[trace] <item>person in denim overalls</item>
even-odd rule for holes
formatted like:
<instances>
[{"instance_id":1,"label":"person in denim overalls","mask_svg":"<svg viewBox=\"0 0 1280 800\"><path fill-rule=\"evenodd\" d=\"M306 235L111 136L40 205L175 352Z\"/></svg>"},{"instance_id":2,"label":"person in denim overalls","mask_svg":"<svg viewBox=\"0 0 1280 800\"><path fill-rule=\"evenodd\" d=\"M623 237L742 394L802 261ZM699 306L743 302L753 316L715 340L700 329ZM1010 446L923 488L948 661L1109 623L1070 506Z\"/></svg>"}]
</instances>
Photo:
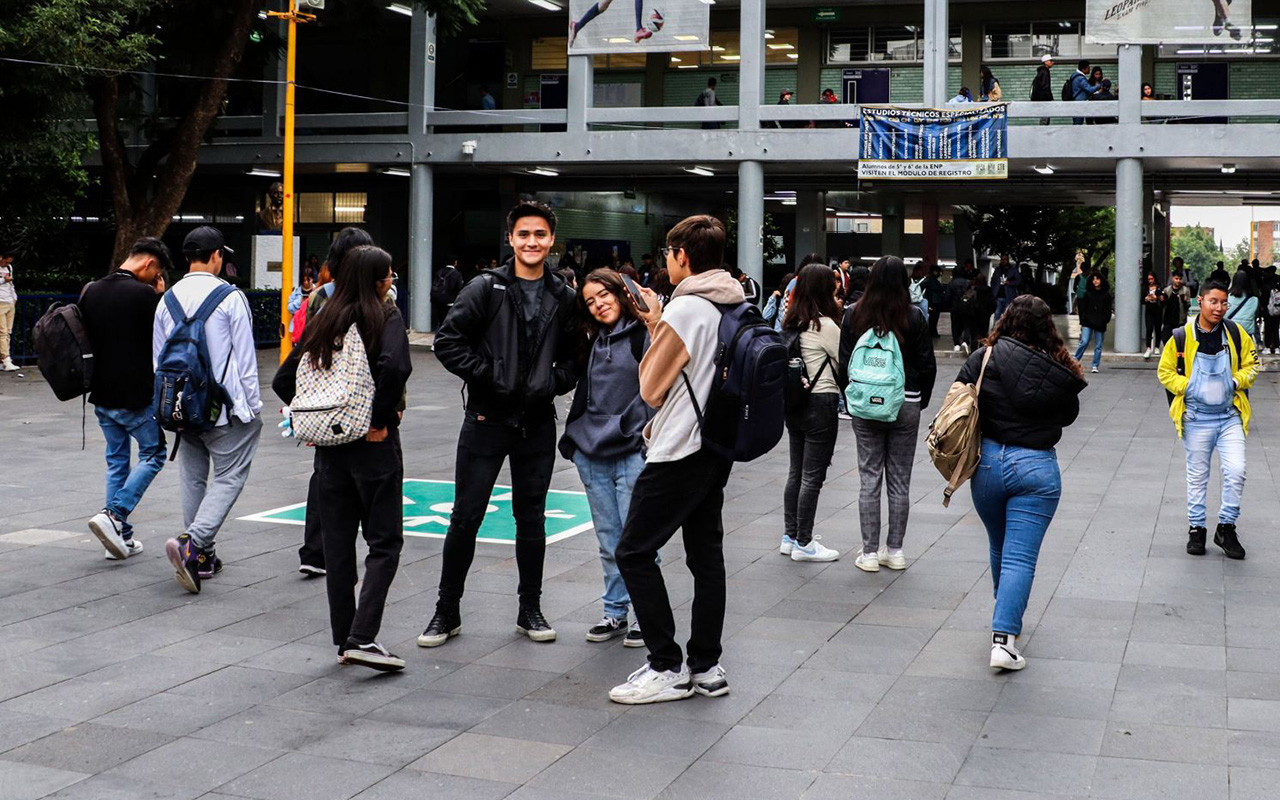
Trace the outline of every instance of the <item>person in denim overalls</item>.
<instances>
[{"instance_id":1,"label":"person in denim overalls","mask_svg":"<svg viewBox=\"0 0 1280 800\"><path fill-rule=\"evenodd\" d=\"M1230 559L1243 559L1246 553L1238 538L1236 527L1246 475L1245 443L1251 412L1247 391L1259 372L1254 342L1249 334L1231 320L1223 320L1228 306L1227 286L1208 280L1200 290L1200 316L1175 333L1165 345L1159 368L1159 379L1171 396L1170 414L1183 440L1187 462L1187 500L1189 524L1187 552L1192 555L1205 555L1207 534L1205 501L1212 453L1218 450L1223 480L1222 499L1214 541Z\"/></svg>"}]
</instances>

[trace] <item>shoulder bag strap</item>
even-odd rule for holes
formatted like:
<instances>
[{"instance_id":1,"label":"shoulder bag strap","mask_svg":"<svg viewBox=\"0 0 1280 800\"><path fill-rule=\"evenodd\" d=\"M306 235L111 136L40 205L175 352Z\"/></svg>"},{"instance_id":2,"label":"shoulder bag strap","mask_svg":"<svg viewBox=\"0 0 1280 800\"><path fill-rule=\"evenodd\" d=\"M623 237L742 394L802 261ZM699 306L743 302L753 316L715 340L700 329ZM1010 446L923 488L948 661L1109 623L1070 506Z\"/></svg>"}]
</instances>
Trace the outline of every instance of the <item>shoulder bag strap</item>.
<instances>
[{"instance_id":1,"label":"shoulder bag strap","mask_svg":"<svg viewBox=\"0 0 1280 800\"><path fill-rule=\"evenodd\" d=\"M975 390L980 393L981 386L984 378L986 369L992 353L993 348L991 346L987 346L983 358L978 379L975 385Z\"/></svg>"}]
</instances>

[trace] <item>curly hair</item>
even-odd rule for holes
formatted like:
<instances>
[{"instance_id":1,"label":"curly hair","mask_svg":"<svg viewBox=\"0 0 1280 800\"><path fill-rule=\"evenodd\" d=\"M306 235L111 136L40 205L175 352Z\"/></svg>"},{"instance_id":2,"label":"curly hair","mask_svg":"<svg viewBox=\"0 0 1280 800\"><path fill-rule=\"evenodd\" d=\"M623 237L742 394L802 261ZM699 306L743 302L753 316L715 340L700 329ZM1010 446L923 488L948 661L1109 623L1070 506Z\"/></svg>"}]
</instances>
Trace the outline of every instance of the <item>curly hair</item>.
<instances>
[{"instance_id":1,"label":"curly hair","mask_svg":"<svg viewBox=\"0 0 1280 800\"><path fill-rule=\"evenodd\" d=\"M1084 380L1083 369L1068 350L1055 324L1051 310L1045 301L1033 295L1022 295L1010 302L998 320L984 344L992 348L1001 337L1007 336L1045 354L1054 361L1069 369L1078 377Z\"/></svg>"}]
</instances>

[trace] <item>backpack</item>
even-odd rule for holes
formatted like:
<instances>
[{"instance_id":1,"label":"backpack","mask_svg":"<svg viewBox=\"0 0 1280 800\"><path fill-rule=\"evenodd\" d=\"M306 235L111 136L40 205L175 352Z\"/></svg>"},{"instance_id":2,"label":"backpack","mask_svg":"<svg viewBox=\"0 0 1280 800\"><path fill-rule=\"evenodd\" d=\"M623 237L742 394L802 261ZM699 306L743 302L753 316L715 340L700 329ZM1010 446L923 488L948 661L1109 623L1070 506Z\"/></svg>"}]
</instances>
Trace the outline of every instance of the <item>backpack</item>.
<instances>
[{"instance_id":1,"label":"backpack","mask_svg":"<svg viewBox=\"0 0 1280 800\"><path fill-rule=\"evenodd\" d=\"M918 304L925 299L923 284L924 278L910 281L909 286L909 290L910 300L912 304Z\"/></svg>"},{"instance_id":2,"label":"backpack","mask_svg":"<svg viewBox=\"0 0 1280 800\"><path fill-rule=\"evenodd\" d=\"M1266 309L1267 316L1280 316L1280 288L1275 288L1270 291L1269 298Z\"/></svg>"},{"instance_id":3,"label":"backpack","mask_svg":"<svg viewBox=\"0 0 1280 800\"><path fill-rule=\"evenodd\" d=\"M215 380L207 343L205 324L216 308L236 290L230 284L220 283L204 300L194 315L187 317L180 303L172 291L166 292L163 299L175 326L160 351L155 372L155 388L156 418L163 429L178 433L200 434L214 428L225 406L231 405L231 398L219 380ZM224 381L231 357L230 349L221 375ZM175 442L170 460L174 459L181 439L180 435Z\"/></svg>"},{"instance_id":4,"label":"backpack","mask_svg":"<svg viewBox=\"0 0 1280 800\"><path fill-rule=\"evenodd\" d=\"M40 318L33 330L34 346L38 355L38 369L49 384L58 400L64 401L85 395L91 388L94 364L92 347L78 305L70 303L54 303Z\"/></svg>"},{"instance_id":5,"label":"backpack","mask_svg":"<svg viewBox=\"0 0 1280 800\"><path fill-rule=\"evenodd\" d=\"M1176 371L1178 375L1185 377L1187 373L1185 361L1186 341L1186 326L1185 324L1174 329L1171 338L1176 348ZM1232 365L1233 373L1239 366L1239 360L1242 356L1242 343L1241 332L1237 324L1229 319L1224 319L1222 323L1226 328L1234 348L1234 357ZM1167 404L1172 405L1174 394L1166 389ZM1246 388L1243 392L1247 398L1250 393Z\"/></svg>"},{"instance_id":6,"label":"backpack","mask_svg":"<svg viewBox=\"0 0 1280 800\"><path fill-rule=\"evenodd\" d=\"M982 365L976 384L954 382L930 427L926 439L926 445L931 461L948 483L943 494L943 505L947 508L954 492L977 471L981 452L981 435L979 421L979 395L986 368L993 350L988 346L982 360Z\"/></svg>"},{"instance_id":7,"label":"backpack","mask_svg":"<svg viewBox=\"0 0 1280 800\"><path fill-rule=\"evenodd\" d=\"M687 374L682 371L685 386L693 403L704 445L713 452L734 461L750 461L772 450L782 437L785 413L784 386L787 368L787 349L755 305L744 303L727 305L715 304L721 314L711 390L704 410L699 404Z\"/></svg>"},{"instance_id":8,"label":"backpack","mask_svg":"<svg viewBox=\"0 0 1280 800\"><path fill-rule=\"evenodd\" d=\"M801 344L801 331L787 330L782 333L782 340L787 349L788 360L784 393L786 414L790 416L804 411L808 406L813 389L820 377L829 365L829 359L824 359L823 363L816 374L810 378L802 353Z\"/></svg>"},{"instance_id":9,"label":"backpack","mask_svg":"<svg viewBox=\"0 0 1280 800\"><path fill-rule=\"evenodd\" d=\"M848 364L848 384L845 392L847 412L854 417L871 421L894 422L905 399L905 368L897 337L891 332L881 335L869 328L857 341Z\"/></svg>"},{"instance_id":10,"label":"backpack","mask_svg":"<svg viewBox=\"0 0 1280 800\"><path fill-rule=\"evenodd\" d=\"M368 361L366 350L357 325L353 323L344 335L341 349L334 353L329 370L322 369L313 360L310 354L303 356L298 366L296 380L297 391L290 408L293 430L299 442L321 446L335 446L355 441L365 436L370 428L375 387Z\"/></svg>"},{"instance_id":11,"label":"backpack","mask_svg":"<svg viewBox=\"0 0 1280 800\"><path fill-rule=\"evenodd\" d=\"M436 273L430 293L430 299L433 304L442 306L446 306L452 303L455 299L448 296L449 292L446 283L448 272L452 267L446 266Z\"/></svg>"},{"instance_id":12,"label":"backpack","mask_svg":"<svg viewBox=\"0 0 1280 800\"><path fill-rule=\"evenodd\" d=\"M291 321L291 339L293 344L297 345L301 340L306 324L309 301L309 296L302 300L298 310L294 314Z\"/></svg>"},{"instance_id":13,"label":"backpack","mask_svg":"<svg viewBox=\"0 0 1280 800\"><path fill-rule=\"evenodd\" d=\"M1069 102L1074 100L1074 94L1073 83L1074 75L1066 80L1063 85L1061 91L1060 99L1065 102Z\"/></svg>"},{"instance_id":14,"label":"backpack","mask_svg":"<svg viewBox=\"0 0 1280 800\"><path fill-rule=\"evenodd\" d=\"M701 107L705 106L706 98L704 93L700 93L696 98L693 104L696 107Z\"/></svg>"},{"instance_id":15,"label":"backpack","mask_svg":"<svg viewBox=\"0 0 1280 800\"><path fill-rule=\"evenodd\" d=\"M960 302L963 308L967 310L975 310L978 297L976 283L971 281L968 287L961 293Z\"/></svg>"}]
</instances>

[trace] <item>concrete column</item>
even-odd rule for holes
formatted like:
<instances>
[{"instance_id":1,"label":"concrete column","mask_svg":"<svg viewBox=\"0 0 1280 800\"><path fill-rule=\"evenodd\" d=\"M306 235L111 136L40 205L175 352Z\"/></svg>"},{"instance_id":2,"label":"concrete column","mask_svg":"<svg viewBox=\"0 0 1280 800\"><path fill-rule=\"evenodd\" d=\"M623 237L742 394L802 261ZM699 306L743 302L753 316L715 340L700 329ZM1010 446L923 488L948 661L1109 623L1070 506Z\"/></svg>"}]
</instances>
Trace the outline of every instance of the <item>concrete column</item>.
<instances>
[{"instance_id":1,"label":"concrete column","mask_svg":"<svg viewBox=\"0 0 1280 800\"><path fill-rule=\"evenodd\" d=\"M821 74L823 58L823 30L816 26L800 27L798 35L797 85L791 88L796 92L792 102L797 104L816 103L821 93Z\"/></svg>"},{"instance_id":2,"label":"concrete column","mask_svg":"<svg viewBox=\"0 0 1280 800\"><path fill-rule=\"evenodd\" d=\"M966 85L973 91L977 91L978 73L983 61L983 46L984 42L982 21L966 21L962 26L961 61L961 73L959 85L951 88L954 92Z\"/></svg>"},{"instance_id":3,"label":"concrete column","mask_svg":"<svg viewBox=\"0 0 1280 800\"><path fill-rule=\"evenodd\" d=\"M821 192L798 192L796 208L795 256L794 263L798 264L800 259L811 252L826 256L825 225L825 194Z\"/></svg>"},{"instance_id":4,"label":"concrete column","mask_svg":"<svg viewBox=\"0 0 1280 800\"><path fill-rule=\"evenodd\" d=\"M662 107L665 101L664 94L664 76L671 54L663 52L664 53L647 53L646 58L644 93L644 105L651 108ZM661 123L654 126L661 127Z\"/></svg>"},{"instance_id":5,"label":"concrete column","mask_svg":"<svg viewBox=\"0 0 1280 800\"><path fill-rule=\"evenodd\" d=\"M887 212L882 215L881 256L892 255L902 257L905 242L904 229L904 219L902 215L902 210L899 206L891 212Z\"/></svg>"},{"instance_id":6,"label":"concrete column","mask_svg":"<svg viewBox=\"0 0 1280 800\"><path fill-rule=\"evenodd\" d=\"M435 52L437 23L435 17L430 15L420 6L415 6L411 22L410 74L409 79L409 134L414 137L427 133L429 111L434 109L436 84L435 80L436 60Z\"/></svg>"},{"instance_id":7,"label":"concrete column","mask_svg":"<svg viewBox=\"0 0 1280 800\"><path fill-rule=\"evenodd\" d=\"M763 285L764 173L762 163L754 161L743 161L738 166L737 265L740 270Z\"/></svg>"},{"instance_id":8,"label":"concrete column","mask_svg":"<svg viewBox=\"0 0 1280 800\"><path fill-rule=\"evenodd\" d=\"M589 55L569 57L567 114L568 118L567 132L586 132L588 128L586 120L587 110L592 107L594 95L594 57Z\"/></svg>"},{"instance_id":9,"label":"concrete column","mask_svg":"<svg viewBox=\"0 0 1280 800\"><path fill-rule=\"evenodd\" d=\"M740 17L739 110L739 129L753 131L760 130L759 107L763 99L765 57L764 34L765 0L741 0ZM750 273L759 280L756 273ZM756 269L761 269L758 263Z\"/></svg>"},{"instance_id":10,"label":"concrete column","mask_svg":"<svg viewBox=\"0 0 1280 800\"><path fill-rule=\"evenodd\" d=\"M924 94L923 101L926 106L941 107L948 98L946 82L948 43L948 0L925 0L924 45Z\"/></svg>"},{"instance_id":11,"label":"concrete column","mask_svg":"<svg viewBox=\"0 0 1280 800\"><path fill-rule=\"evenodd\" d=\"M939 255L938 208L936 201L928 200L922 204L922 240L923 248L922 259L937 265Z\"/></svg>"},{"instance_id":12,"label":"concrete column","mask_svg":"<svg viewBox=\"0 0 1280 800\"><path fill-rule=\"evenodd\" d=\"M1149 232L1152 257L1152 270L1160 279L1162 283L1167 282L1168 277L1170 227L1169 220L1169 208L1163 203L1158 201L1152 205Z\"/></svg>"},{"instance_id":13,"label":"concrete column","mask_svg":"<svg viewBox=\"0 0 1280 800\"><path fill-rule=\"evenodd\" d=\"M433 274L432 258L434 202L433 169L429 164L417 163L412 165L409 228L410 329L422 332L430 331L432 327L430 296Z\"/></svg>"},{"instance_id":14,"label":"concrete column","mask_svg":"<svg viewBox=\"0 0 1280 800\"><path fill-rule=\"evenodd\" d=\"M1143 165L1141 159L1126 158L1117 160L1116 173L1116 271L1114 284L1116 313L1115 350L1121 353L1138 353L1141 339L1139 296L1141 269L1143 219Z\"/></svg>"},{"instance_id":15,"label":"concrete column","mask_svg":"<svg viewBox=\"0 0 1280 800\"><path fill-rule=\"evenodd\" d=\"M1142 45L1125 44L1118 46L1119 62L1118 66L1119 100L1119 123L1124 124L1131 123L1136 124L1141 122L1141 107Z\"/></svg>"}]
</instances>

